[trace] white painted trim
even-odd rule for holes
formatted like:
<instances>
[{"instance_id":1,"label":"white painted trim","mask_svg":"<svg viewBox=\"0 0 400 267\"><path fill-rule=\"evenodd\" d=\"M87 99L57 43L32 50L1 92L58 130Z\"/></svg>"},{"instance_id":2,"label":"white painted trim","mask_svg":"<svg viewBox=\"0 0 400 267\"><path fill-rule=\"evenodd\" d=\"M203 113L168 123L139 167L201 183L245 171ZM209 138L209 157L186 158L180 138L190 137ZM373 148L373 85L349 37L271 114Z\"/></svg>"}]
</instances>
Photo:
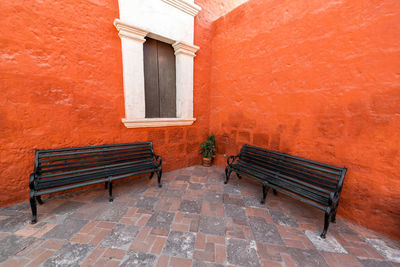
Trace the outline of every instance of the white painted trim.
<instances>
[{"instance_id":1,"label":"white painted trim","mask_svg":"<svg viewBox=\"0 0 400 267\"><path fill-rule=\"evenodd\" d=\"M201 48L195 45L190 45L186 43L182 42L176 42L171 46L173 46L175 53L175 55L182 54L180 53L185 54L193 57L197 56L194 54Z\"/></svg>"},{"instance_id":2,"label":"white painted trim","mask_svg":"<svg viewBox=\"0 0 400 267\"><path fill-rule=\"evenodd\" d=\"M200 12L201 8L201 7L195 4L190 3L184 0L161 0L164 2L186 13L194 17Z\"/></svg>"},{"instance_id":3,"label":"white painted trim","mask_svg":"<svg viewBox=\"0 0 400 267\"><path fill-rule=\"evenodd\" d=\"M120 38L125 37L144 43L146 40L143 38L146 37L149 32L131 25L129 25L117 19L114 20L114 25L117 29L119 33Z\"/></svg>"},{"instance_id":4,"label":"white painted trim","mask_svg":"<svg viewBox=\"0 0 400 267\"><path fill-rule=\"evenodd\" d=\"M178 126L185 126L192 125L196 119L194 118L189 119L175 118L149 118L145 119L140 119L134 120L122 119L122 121L127 128L136 128L153 127L157 127Z\"/></svg>"}]
</instances>

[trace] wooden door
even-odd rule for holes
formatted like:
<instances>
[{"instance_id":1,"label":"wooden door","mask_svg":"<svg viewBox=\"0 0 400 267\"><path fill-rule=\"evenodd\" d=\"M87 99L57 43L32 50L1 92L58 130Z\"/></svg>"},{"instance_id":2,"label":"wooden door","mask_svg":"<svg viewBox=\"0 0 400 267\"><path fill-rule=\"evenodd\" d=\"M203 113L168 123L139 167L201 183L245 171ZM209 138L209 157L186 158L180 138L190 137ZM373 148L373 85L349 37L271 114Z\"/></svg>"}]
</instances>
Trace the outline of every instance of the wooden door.
<instances>
[{"instance_id":1,"label":"wooden door","mask_svg":"<svg viewBox=\"0 0 400 267\"><path fill-rule=\"evenodd\" d=\"M146 42L144 44L144 64L145 86L145 94L146 118L171 118L176 117L176 81L175 58L173 46L150 38L146 38Z\"/></svg>"}]
</instances>

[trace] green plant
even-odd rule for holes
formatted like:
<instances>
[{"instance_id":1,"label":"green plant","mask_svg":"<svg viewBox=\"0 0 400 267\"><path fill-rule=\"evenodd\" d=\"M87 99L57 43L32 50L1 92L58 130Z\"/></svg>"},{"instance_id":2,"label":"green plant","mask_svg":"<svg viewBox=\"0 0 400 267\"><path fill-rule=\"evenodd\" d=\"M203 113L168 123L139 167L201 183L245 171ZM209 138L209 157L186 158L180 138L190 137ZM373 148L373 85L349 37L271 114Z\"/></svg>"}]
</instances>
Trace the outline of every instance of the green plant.
<instances>
[{"instance_id":1,"label":"green plant","mask_svg":"<svg viewBox=\"0 0 400 267\"><path fill-rule=\"evenodd\" d=\"M206 141L200 144L201 148L200 153L202 153L204 159L205 158L211 158L215 157L216 148L215 145L215 139L214 134L211 134Z\"/></svg>"}]
</instances>

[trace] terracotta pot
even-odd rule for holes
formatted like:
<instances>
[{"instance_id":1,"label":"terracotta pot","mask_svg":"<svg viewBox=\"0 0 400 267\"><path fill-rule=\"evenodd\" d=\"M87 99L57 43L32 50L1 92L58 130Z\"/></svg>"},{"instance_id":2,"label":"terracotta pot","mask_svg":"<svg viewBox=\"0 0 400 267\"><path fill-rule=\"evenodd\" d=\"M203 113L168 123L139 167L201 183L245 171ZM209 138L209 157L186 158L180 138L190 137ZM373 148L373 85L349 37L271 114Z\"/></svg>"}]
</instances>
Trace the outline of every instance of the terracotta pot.
<instances>
[{"instance_id":1,"label":"terracotta pot","mask_svg":"<svg viewBox=\"0 0 400 267\"><path fill-rule=\"evenodd\" d=\"M211 166L212 158L204 158L203 156L203 166L208 167L210 167Z\"/></svg>"}]
</instances>

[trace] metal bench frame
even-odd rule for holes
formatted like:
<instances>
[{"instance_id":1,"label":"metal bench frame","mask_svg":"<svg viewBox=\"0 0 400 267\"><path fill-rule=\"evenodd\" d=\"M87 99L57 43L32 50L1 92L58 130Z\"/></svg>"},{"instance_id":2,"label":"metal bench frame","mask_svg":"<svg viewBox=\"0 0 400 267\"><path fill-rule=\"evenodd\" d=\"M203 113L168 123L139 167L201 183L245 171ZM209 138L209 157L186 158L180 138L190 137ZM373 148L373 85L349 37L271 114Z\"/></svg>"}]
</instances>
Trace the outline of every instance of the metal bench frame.
<instances>
[{"instance_id":1,"label":"metal bench frame","mask_svg":"<svg viewBox=\"0 0 400 267\"><path fill-rule=\"evenodd\" d=\"M264 204L268 191L271 187L276 195L276 190L290 196L324 211L325 213L324 228L321 237L325 239L330 221L335 222L339 201L344 179L347 169L341 168L326 164L269 150L245 144L238 155L228 157L225 172L226 177L225 184L227 183L232 172L236 172L239 179L243 175L262 184L262 188L263 196L260 203Z\"/></svg>"},{"instance_id":2,"label":"metal bench frame","mask_svg":"<svg viewBox=\"0 0 400 267\"><path fill-rule=\"evenodd\" d=\"M43 150L36 150L34 170L29 178L30 196L30 203L33 217L31 223L33 224L37 222L37 209L36 202L43 204L41 197L43 195L105 182L105 187L109 192L109 201L113 202L112 191L112 181L141 174L150 173L150 180L156 172L158 179L158 186L161 187L162 165L162 158L154 153L152 142L143 142L141 143L130 143L80 147Z\"/></svg>"}]
</instances>

